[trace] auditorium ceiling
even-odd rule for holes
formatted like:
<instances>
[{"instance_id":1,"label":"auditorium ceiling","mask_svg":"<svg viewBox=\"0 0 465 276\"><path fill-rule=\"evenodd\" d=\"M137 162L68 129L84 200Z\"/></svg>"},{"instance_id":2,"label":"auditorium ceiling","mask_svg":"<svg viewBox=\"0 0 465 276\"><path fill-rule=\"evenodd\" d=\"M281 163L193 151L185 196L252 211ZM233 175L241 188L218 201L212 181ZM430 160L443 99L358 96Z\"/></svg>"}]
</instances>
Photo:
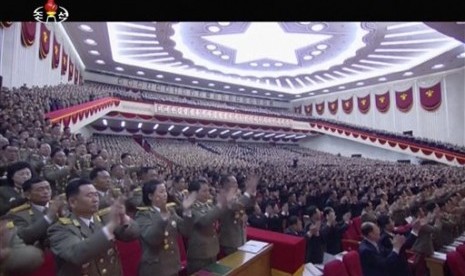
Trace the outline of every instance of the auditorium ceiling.
<instances>
[{"instance_id":1,"label":"auditorium ceiling","mask_svg":"<svg viewBox=\"0 0 465 276\"><path fill-rule=\"evenodd\" d=\"M287 101L331 93L393 81L402 80L453 69L465 66L465 22L107 22L68 22L63 25L88 71L152 81L173 85L246 96L263 97Z\"/></svg>"}]
</instances>

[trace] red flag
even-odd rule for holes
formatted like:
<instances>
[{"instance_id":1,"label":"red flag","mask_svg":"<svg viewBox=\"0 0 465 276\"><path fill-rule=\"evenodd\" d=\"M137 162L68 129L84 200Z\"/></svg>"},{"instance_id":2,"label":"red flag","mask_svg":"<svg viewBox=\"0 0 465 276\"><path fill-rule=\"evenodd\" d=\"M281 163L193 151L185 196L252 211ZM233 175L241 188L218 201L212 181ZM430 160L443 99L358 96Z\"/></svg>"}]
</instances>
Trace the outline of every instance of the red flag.
<instances>
[{"instance_id":1,"label":"red flag","mask_svg":"<svg viewBox=\"0 0 465 276\"><path fill-rule=\"evenodd\" d=\"M433 111L439 108L441 104L442 100L441 99L441 84L440 82L435 85L430 87L424 88L419 88L420 97L420 101L421 105L425 110L429 111Z\"/></svg>"},{"instance_id":2,"label":"red flag","mask_svg":"<svg viewBox=\"0 0 465 276\"><path fill-rule=\"evenodd\" d=\"M412 87L404 91L396 91L396 105L398 109L402 112L408 112L411 108L413 105L413 91Z\"/></svg>"},{"instance_id":3,"label":"red flag","mask_svg":"<svg viewBox=\"0 0 465 276\"><path fill-rule=\"evenodd\" d=\"M370 107L370 94L366 95L368 96L362 97L357 97L358 103L358 105L360 112L365 114L369 111Z\"/></svg>"},{"instance_id":4,"label":"red flag","mask_svg":"<svg viewBox=\"0 0 465 276\"><path fill-rule=\"evenodd\" d=\"M316 110L319 115L322 115L324 112L324 102L323 102L319 104L316 104Z\"/></svg>"},{"instance_id":5,"label":"red flag","mask_svg":"<svg viewBox=\"0 0 465 276\"><path fill-rule=\"evenodd\" d=\"M36 30L36 23L38 22L22 22L21 25L21 41L23 46L27 47L32 46L35 40Z\"/></svg>"},{"instance_id":6,"label":"red flag","mask_svg":"<svg viewBox=\"0 0 465 276\"><path fill-rule=\"evenodd\" d=\"M65 51L64 47L63 46L62 55L62 62L61 75L65 75L67 71L68 65L68 56Z\"/></svg>"},{"instance_id":7,"label":"red flag","mask_svg":"<svg viewBox=\"0 0 465 276\"><path fill-rule=\"evenodd\" d=\"M389 91L386 92L386 93L379 95L375 95L376 105L377 109L381 112L384 113L388 111L390 106L390 98Z\"/></svg>"},{"instance_id":8,"label":"red flag","mask_svg":"<svg viewBox=\"0 0 465 276\"><path fill-rule=\"evenodd\" d=\"M41 23L40 30L40 38L39 57L41 59L45 59L47 56L49 52L50 48L50 36L51 34L50 29L49 31L44 23Z\"/></svg>"},{"instance_id":9,"label":"red flag","mask_svg":"<svg viewBox=\"0 0 465 276\"><path fill-rule=\"evenodd\" d=\"M328 100L327 105L328 103L328 108L331 114L335 115L337 113L338 107L338 99L334 100L336 101L330 102Z\"/></svg>"},{"instance_id":10,"label":"red flag","mask_svg":"<svg viewBox=\"0 0 465 276\"><path fill-rule=\"evenodd\" d=\"M306 105L305 108L305 114L308 115L312 116L313 106L313 104L308 104L310 105Z\"/></svg>"},{"instance_id":11,"label":"red flag","mask_svg":"<svg viewBox=\"0 0 465 276\"><path fill-rule=\"evenodd\" d=\"M342 107L343 111L347 114L350 114L352 112L353 108L353 97L348 98L350 99L345 100L341 100L342 102Z\"/></svg>"},{"instance_id":12,"label":"red flag","mask_svg":"<svg viewBox=\"0 0 465 276\"><path fill-rule=\"evenodd\" d=\"M69 70L68 77L68 81L72 81L73 80L73 76L74 66L70 58L69 60Z\"/></svg>"},{"instance_id":13,"label":"red flag","mask_svg":"<svg viewBox=\"0 0 465 276\"><path fill-rule=\"evenodd\" d=\"M60 54L61 46L56 39L56 35L54 35L53 44L52 62L52 69L54 69L58 68L60 60Z\"/></svg>"}]
</instances>

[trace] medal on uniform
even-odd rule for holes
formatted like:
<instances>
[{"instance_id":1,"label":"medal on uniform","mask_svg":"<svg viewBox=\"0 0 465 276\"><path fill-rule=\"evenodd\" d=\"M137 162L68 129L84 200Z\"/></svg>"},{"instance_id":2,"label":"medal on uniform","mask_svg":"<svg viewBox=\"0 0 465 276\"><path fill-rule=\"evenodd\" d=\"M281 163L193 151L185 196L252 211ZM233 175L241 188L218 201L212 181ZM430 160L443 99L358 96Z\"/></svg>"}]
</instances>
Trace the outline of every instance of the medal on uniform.
<instances>
[{"instance_id":1,"label":"medal on uniform","mask_svg":"<svg viewBox=\"0 0 465 276\"><path fill-rule=\"evenodd\" d=\"M177 224L176 225L176 221L173 220L171 223L172 227L175 228L176 228Z\"/></svg>"}]
</instances>

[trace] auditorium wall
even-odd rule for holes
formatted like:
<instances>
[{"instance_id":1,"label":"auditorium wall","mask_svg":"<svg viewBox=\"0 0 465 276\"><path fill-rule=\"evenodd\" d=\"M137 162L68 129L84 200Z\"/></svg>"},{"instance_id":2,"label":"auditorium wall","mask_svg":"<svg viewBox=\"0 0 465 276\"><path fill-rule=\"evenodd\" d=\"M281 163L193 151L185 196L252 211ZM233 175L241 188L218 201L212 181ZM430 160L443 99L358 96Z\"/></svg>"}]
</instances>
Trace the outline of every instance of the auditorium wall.
<instances>
[{"instance_id":1,"label":"auditorium wall","mask_svg":"<svg viewBox=\"0 0 465 276\"><path fill-rule=\"evenodd\" d=\"M53 85L70 83L74 83L74 77L68 81L69 65L64 75L61 74L62 64L61 52L64 46L65 52L80 73L83 71L84 66L77 53L69 38L64 31L61 23L47 23L47 27L50 31L50 50L45 59L39 59L40 31L41 24L37 22L34 43L28 47L23 46L21 40L21 22L15 22L9 28L0 28L0 30L3 34L3 41L0 37L0 75L3 76L3 86L8 88L25 86L30 87L34 85L41 87L47 85ZM57 68L52 69L53 41L55 34L58 42L61 46L59 63Z\"/></svg>"},{"instance_id":2,"label":"auditorium wall","mask_svg":"<svg viewBox=\"0 0 465 276\"><path fill-rule=\"evenodd\" d=\"M330 153L335 155L340 154L341 156L350 157L353 155L360 154L362 158L365 158L397 162L397 160L409 160L413 164L419 164L420 159L413 156L408 155L388 150L340 138L327 135L318 136L312 137L300 142L300 146L314 150Z\"/></svg>"},{"instance_id":3,"label":"auditorium wall","mask_svg":"<svg viewBox=\"0 0 465 276\"><path fill-rule=\"evenodd\" d=\"M465 68L394 82L381 84L374 86L318 96L293 102L291 106L295 107L303 105L301 113L305 113L305 105L312 104L312 116L319 118L327 118L358 125L401 133L405 131L412 131L414 136L424 137L460 145L465 145ZM433 111L427 111L421 106L419 96L419 88L431 87L439 82L441 83L442 100L440 106ZM404 91L413 87L413 106L406 112L400 111L396 105L396 91ZM386 112L380 112L376 106L376 95L382 95L389 90L389 97L390 105ZM357 97L361 97L370 96L370 108L365 114L360 111L357 102ZM342 110L342 100L346 100L353 96L353 108L349 115ZM328 102L338 101L338 109L335 115L330 113L328 106ZM316 104L324 103L324 113L320 116L316 111Z\"/></svg>"}]
</instances>

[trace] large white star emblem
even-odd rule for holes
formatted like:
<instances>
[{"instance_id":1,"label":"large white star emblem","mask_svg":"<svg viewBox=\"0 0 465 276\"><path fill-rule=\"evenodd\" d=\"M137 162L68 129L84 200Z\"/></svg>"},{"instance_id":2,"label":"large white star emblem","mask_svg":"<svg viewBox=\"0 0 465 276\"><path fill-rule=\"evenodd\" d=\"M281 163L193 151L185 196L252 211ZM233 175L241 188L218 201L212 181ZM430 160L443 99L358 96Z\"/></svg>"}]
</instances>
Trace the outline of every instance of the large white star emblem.
<instances>
[{"instance_id":1,"label":"large white star emblem","mask_svg":"<svg viewBox=\"0 0 465 276\"><path fill-rule=\"evenodd\" d=\"M211 42L223 45L236 51L235 62L237 64L264 59L268 59L287 63L297 65L298 61L296 54L296 50L300 49L307 46L321 42L332 37L331 35L300 33L288 33L281 27L279 23L262 22L250 23L245 33L203 36L203 38Z\"/></svg>"}]
</instances>

